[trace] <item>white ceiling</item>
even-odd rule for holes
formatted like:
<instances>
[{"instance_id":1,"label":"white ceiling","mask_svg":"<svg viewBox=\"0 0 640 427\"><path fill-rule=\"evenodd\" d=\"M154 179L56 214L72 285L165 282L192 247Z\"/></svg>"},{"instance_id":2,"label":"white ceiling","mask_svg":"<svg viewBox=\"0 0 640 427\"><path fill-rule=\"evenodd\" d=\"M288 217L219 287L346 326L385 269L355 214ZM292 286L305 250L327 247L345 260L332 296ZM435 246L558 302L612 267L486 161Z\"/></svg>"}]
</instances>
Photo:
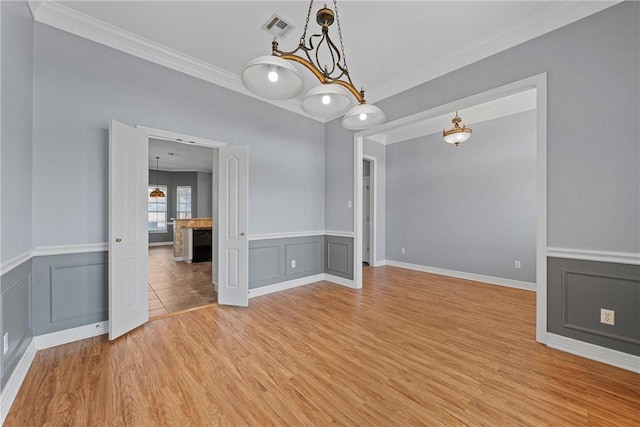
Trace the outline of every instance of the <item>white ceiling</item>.
<instances>
[{"instance_id":1,"label":"white ceiling","mask_svg":"<svg viewBox=\"0 0 640 427\"><path fill-rule=\"evenodd\" d=\"M213 158L213 149L197 145L153 138L149 138L149 169L156 170L156 156L160 158L158 160L159 170L163 171L182 172L190 171L203 172L212 172Z\"/></svg>"},{"instance_id":2,"label":"white ceiling","mask_svg":"<svg viewBox=\"0 0 640 427\"><path fill-rule=\"evenodd\" d=\"M618 1L371 1L343 0L338 2L348 64L355 86L365 86L368 102L373 103L611 6ZM271 53L271 36L260 28L272 14L276 13L297 27L279 43L282 49L293 50L302 32L308 6L307 1L66 1L62 2L29 2L36 20L252 96L241 84L239 77L246 63L257 56ZM302 114L297 101L267 101ZM305 90L317 83L308 71L301 71L307 77ZM315 33L320 29L312 16L308 33ZM338 42L337 30L334 23L329 34ZM314 14L325 3L314 2Z\"/></svg>"}]
</instances>

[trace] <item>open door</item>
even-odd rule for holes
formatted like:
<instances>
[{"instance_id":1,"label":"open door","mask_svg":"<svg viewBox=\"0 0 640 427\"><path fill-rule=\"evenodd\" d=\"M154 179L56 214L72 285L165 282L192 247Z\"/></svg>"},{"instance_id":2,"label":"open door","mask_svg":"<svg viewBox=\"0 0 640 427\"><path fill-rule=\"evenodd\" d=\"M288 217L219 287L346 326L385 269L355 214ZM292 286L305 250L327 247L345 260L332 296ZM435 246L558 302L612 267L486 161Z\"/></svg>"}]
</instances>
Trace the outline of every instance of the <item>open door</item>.
<instances>
[{"instance_id":1,"label":"open door","mask_svg":"<svg viewBox=\"0 0 640 427\"><path fill-rule=\"evenodd\" d=\"M248 214L248 146L227 146L219 148L219 160L218 164L219 176L218 209L219 232L218 241L218 300L219 304L239 306L248 306L248 243L247 236Z\"/></svg>"},{"instance_id":2,"label":"open door","mask_svg":"<svg viewBox=\"0 0 640 427\"><path fill-rule=\"evenodd\" d=\"M109 275L109 339L112 340L148 321L147 249L148 245L147 222L148 144L145 135L137 129L119 122L112 120L109 131L109 159L110 163L109 186L109 257L108 261Z\"/></svg>"}]
</instances>

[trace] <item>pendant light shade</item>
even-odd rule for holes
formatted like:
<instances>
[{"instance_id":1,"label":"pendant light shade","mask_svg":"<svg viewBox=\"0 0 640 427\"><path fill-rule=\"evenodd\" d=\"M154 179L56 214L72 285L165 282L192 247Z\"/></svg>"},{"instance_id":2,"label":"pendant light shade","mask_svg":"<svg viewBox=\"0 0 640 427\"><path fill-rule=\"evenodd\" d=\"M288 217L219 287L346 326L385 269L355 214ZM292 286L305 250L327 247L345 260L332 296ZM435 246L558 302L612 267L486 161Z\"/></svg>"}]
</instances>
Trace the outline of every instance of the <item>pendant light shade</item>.
<instances>
[{"instance_id":1,"label":"pendant light shade","mask_svg":"<svg viewBox=\"0 0 640 427\"><path fill-rule=\"evenodd\" d=\"M336 85L321 84L308 91L302 102L302 109L308 114L314 116L327 118L342 115L348 110L351 105L351 99L345 90Z\"/></svg>"},{"instance_id":2,"label":"pendant light shade","mask_svg":"<svg viewBox=\"0 0 640 427\"><path fill-rule=\"evenodd\" d=\"M449 130L443 130L443 140L447 143L454 145L458 148L460 143L464 142L470 138L472 134L472 129L466 127L463 123L461 127L461 123L462 119L458 116L458 112L456 110L456 116L452 120L454 127Z\"/></svg>"},{"instance_id":3,"label":"pendant light shade","mask_svg":"<svg viewBox=\"0 0 640 427\"><path fill-rule=\"evenodd\" d=\"M381 124L385 122L386 116L383 111L374 105L366 104L359 104L348 111L344 116L342 122L343 127L350 130L364 130Z\"/></svg>"},{"instance_id":4,"label":"pendant light shade","mask_svg":"<svg viewBox=\"0 0 640 427\"><path fill-rule=\"evenodd\" d=\"M166 197L165 193L161 190L159 188L159 157L155 157L157 162L156 173L156 187L149 195L149 197L156 198L162 198Z\"/></svg>"},{"instance_id":5,"label":"pendant light shade","mask_svg":"<svg viewBox=\"0 0 640 427\"><path fill-rule=\"evenodd\" d=\"M248 63L242 74L242 82L250 91L260 96L271 99L280 100L289 99L297 96L301 93L303 88L302 79L298 71L292 64L279 57L272 55L267 55L256 58Z\"/></svg>"}]
</instances>

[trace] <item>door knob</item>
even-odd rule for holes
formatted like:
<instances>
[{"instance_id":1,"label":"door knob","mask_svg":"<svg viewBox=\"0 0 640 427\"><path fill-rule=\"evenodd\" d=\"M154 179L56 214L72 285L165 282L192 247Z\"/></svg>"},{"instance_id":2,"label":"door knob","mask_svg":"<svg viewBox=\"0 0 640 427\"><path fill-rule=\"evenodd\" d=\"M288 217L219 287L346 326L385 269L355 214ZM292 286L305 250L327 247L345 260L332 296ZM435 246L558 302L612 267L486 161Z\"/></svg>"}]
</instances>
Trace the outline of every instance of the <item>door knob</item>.
<instances>
[{"instance_id":1,"label":"door knob","mask_svg":"<svg viewBox=\"0 0 640 427\"><path fill-rule=\"evenodd\" d=\"M244 236L245 234L246 233L242 232L241 231L240 236Z\"/></svg>"},{"instance_id":2,"label":"door knob","mask_svg":"<svg viewBox=\"0 0 640 427\"><path fill-rule=\"evenodd\" d=\"M120 238L116 238L115 241L119 243L120 242L123 240Z\"/></svg>"}]
</instances>

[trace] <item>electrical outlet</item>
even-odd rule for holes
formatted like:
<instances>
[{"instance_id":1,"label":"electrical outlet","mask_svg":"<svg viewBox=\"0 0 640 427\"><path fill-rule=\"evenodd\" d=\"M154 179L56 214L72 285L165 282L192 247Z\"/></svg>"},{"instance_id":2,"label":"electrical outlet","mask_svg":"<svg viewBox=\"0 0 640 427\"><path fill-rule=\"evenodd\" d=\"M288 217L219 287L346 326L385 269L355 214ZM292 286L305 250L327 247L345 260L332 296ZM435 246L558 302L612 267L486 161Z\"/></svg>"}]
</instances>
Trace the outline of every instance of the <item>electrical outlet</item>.
<instances>
[{"instance_id":1,"label":"electrical outlet","mask_svg":"<svg viewBox=\"0 0 640 427\"><path fill-rule=\"evenodd\" d=\"M406 249L405 248L401 248L401 254L406 254Z\"/></svg>"},{"instance_id":2,"label":"electrical outlet","mask_svg":"<svg viewBox=\"0 0 640 427\"><path fill-rule=\"evenodd\" d=\"M348 209L351 209L352 207L352 201L350 200L349 199L347 203Z\"/></svg>"},{"instance_id":3,"label":"electrical outlet","mask_svg":"<svg viewBox=\"0 0 640 427\"><path fill-rule=\"evenodd\" d=\"M3 337L3 355L7 354L7 353L9 349L9 336L8 332L6 332Z\"/></svg>"},{"instance_id":4,"label":"electrical outlet","mask_svg":"<svg viewBox=\"0 0 640 427\"><path fill-rule=\"evenodd\" d=\"M296 260L292 260L291 263L291 268L296 268Z\"/></svg>"},{"instance_id":5,"label":"electrical outlet","mask_svg":"<svg viewBox=\"0 0 640 427\"><path fill-rule=\"evenodd\" d=\"M601 317L600 322L604 324L610 325L614 325L615 323L615 311L613 310L605 309L601 309Z\"/></svg>"},{"instance_id":6,"label":"electrical outlet","mask_svg":"<svg viewBox=\"0 0 640 427\"><path fill-rule=\"evenodd\" d=\"M520 269L521 267L521 262L519 260L515 260L517 261L514 261L514 268L516 269Z\"/></svg>"}]
</instances>

